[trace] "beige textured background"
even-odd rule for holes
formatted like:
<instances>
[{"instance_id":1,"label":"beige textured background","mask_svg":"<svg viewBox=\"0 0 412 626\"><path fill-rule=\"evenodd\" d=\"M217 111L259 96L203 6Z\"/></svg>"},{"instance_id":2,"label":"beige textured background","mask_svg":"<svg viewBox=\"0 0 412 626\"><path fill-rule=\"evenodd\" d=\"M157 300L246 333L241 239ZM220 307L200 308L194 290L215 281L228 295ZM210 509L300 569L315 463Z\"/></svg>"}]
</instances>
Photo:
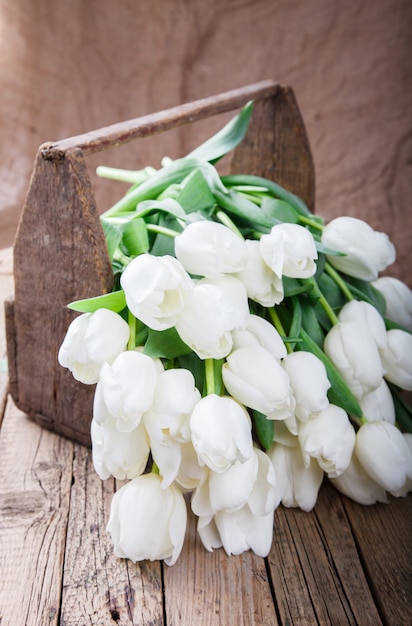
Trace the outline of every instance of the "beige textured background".
<instances>
[{"instance_id":1,"label":"beige textured background","mask_svg":"<svg viewBox=\"0 0 412 626\"><path fill-rule=\"evenodd\" d=\"M55 140L268 78L293 86L307 129L315 161L317 188L317 211L328 218L344 213L367 219L375 228L387 231L398 249L398 261L389 271L412 285L410 270L412 222L411 204L412 190L412 2L407 0L0 0L0 246L11 246L38 146L45 141ZM89 159L91 172L99 162L134 168L158 162L162 155L181 156L223 122L217 121L168 134L164 137L142 141ZM93 180L98 203L103 210L123 191Z\"/></svg>"}]
</instances>

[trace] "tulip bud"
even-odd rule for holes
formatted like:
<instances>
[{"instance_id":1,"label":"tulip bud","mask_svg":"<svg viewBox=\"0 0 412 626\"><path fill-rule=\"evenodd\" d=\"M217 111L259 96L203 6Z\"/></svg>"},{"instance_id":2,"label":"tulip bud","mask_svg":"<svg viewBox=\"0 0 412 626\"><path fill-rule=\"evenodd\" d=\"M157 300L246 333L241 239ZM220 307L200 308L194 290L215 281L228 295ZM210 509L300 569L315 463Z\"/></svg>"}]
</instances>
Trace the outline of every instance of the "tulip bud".
<instances>
[{"instance_id":1,"label":"tulip bud","mask_svg":"<svg viewBox=\"0 0 412 626\"><path fill-rule=\"evenodd\" d=\"M403 282L396 278L387 276L382 276L372 283L375 288L384 296L386 305L385 317L386 317L412 331L412 290Z\"/></svg>"},{"instance_id":2,"label":"tulip bud","mask_svg":"<svg viewBox=\"0 0 412 626\"><path fill-rule=\"evenodd\" d=\"M271 307L281 302L284 297L284 290L281 276L277 275L265 262L262 256L260 242L255 240L246 240L245 243L248 254L244 268L234 275L244 284L249 298L265 307Z\"/></svg>"},{"instance_id":3,"label":"tulip bud","mask_svg":"<svg viewBox=\"0 0 412 626\"><path fill-rule=\"evenodd\" d=\"M61 366L68 368L72 373L74 378L85 384L93 384L98 381L101 367L104 362L111 364L118 354L126 348L130 332L128 325L121 316L110 310L102 308L92 313L85 313L75 318L70 325L58 354L58 360Z\"/></svg>"},{"instance_id":4,"label":"tulip bud","mask_svg":"<svg viewBox=\"0 0 412 626\"><path fill-rule=\"evenodd\" d=\"M97 422L101 424L108 414L115 418L117 428L123 432L129 432L138 426L144 413L151 407L158 375L155 363L151 358L137 351L128 351L120 354L111 365L103 364L100 374L100 381L97 387L95 396L94 415Z\"/></svg>"},{"instance_id":5,"label":"tulip bud","mask_svg":"<svg viewBox=\"0 0 412 626\"><path fill-rule=\"evenodd\" d=\"M260 240L261 253L263 258L267 264L275 273L279 277L283 275L292 278L307 278L313 276L316 271L315 259L318 257L315 243L311 232L306 228L297 224L285 223L274 225L269 234L263 235Z\"/></svg>"},{"instance_id":6,"label":"tulip bud","mask_svg":"<svg viewBox=\"0 0 412 626\"><path fill-rule=\"evenodd\" d=\"M110 418L101 425L93 419L91 424L92 454L94 468L101 479L105 480L111 475L120 480L131 479L143 473L146 467L150 452L149 438L142 423L130 432L120 432L116 427L114 418Z\"/></svg>"},{"instance_id":7,"label":"tulip bud","mask_svg":"<svg viewBox=\"0 0 412 626\"><path fill-rule=\"evenodd\" d=\"M177 316L184 308L186 300L193 290L193 285L191 279L179 261L173 257L168 255L161 257L148 254L141 254L130 262L123 272L120 281L125 294L126 302L128 307L135 317L154 330L164 330L175 325Z\"/></svg>"},{"instance_id":8,"label":"tulip bud","mask_svg":"<svg viewBox=\"0 0 412 626\"><path fill-rule=\"evenodd\" d=\"M350 462L355 444L356 435L353 427L345 411L337 406L330 404L328 408L302 423L299 431L298 438L305 460L305 464L309 466L309 457L316 458L321 468L330 476L338 476L346 469Z\"/></svg>"},{"instance_id":9,"label":"tulip bud","mask_svg":"<svg viewBox=\"0 0 412 626\"><path fill-rule=\"evenodd\" d=\"M301 420L306 420L313 414L326 409L329 404L327 392L331 385L327 377L325 366L316 356L309 352L301 351L289 354L282 362L283 367L287 373L290 379L290 383L296 404L295 415Z\"/></svg>"},{"instance_id":10,"label":"tulip bud","mask_svg":"<svg viewBox=\"0 0 412 626\"><path fill-rule=\"evenodd\" d=\"M363 324L352 322L342 322L332 327L324 340L324 351L334 364L350 389L358 399L377 388L381 383L384 372L376 341L372 335Z\"/></svg>"},{"instance_id":11,"label":"tulip bud","mask_svg":"<svg viewBox=\"0 0 412 626\"><path fill-rule=\"evenodd\" d=\"M350 463L346 469L338 476L329 478L332 484L342 493L356 502L363 505L371 505L377 502L387 503L388 500L385 489L379 484L364 470L355 453L354 452Z\"/></svg>"},{"instance_id":12,"label":"tulip bud","mask_svg":"<svg viewBox=\"0 0 412 626\"><path fill-rule=\"evenodd\" d=\"M242 269L245 264L247 253L245 241L226 226L209 220L202 220L190 223L179 236L175 238L174 242L176 258L182 263L188 273L208 277L216 277L223 273L233 273Z\"/></svg>"},{"instance_id":13,"label":"tulip bud","mask_svg":"<svg viewBox=\"0 0 412 626\"><path fill-rule=\"evenodd\" d=\"M363 423L356 436L356 454L362 466L369 476L384 489L391 493L400 490L405 484L406 480L412 478L412 456L403 434L394 425L381 421Z\"/></svg>"},{"instance_id":14,"label":"tulip bud","mask_svg":"<svg viewBox=\"0 0 412 626\"><path fill-rule=\"evenodd\" d=\"M372 305L364 301L351 300L341 308L338 318L340 322L352 322L364 326L366 332L371 334L374 338L378 347L379 348L383 348L386 344L387 339L386 334L386 329L384 320L377 309Z\"/></svg>"},{"instance_id":15,"label":"tulip bud","mask_svg":"<svg viewBox=\"0 0 412 626\"><path fill-rule=\"evenodd\" d=\"M322 235L322 243L328 248L346 255L340 256L327 255L328 260L336 269L356 278L367 281L376 280L379 272L384 270L395 261L396 255L395 248L387 234L375 231L371 226L362 220L347 216L343 216L335 219L325 226Z\"/></svg>"},{"instance_id":16,"label":"tulip bud","mask_svg":"<svg viewBox=\"0 0 412 626\"><path fill-rule=\"evenodd\" d=\"M251 429L251 420L246 410L232 398L227 396L221 397L214 394L209 394L198 402L194 408L190 420L190 425L192 436L192 442L201 463L206 465L214 471L219 472L225 471L238 460L244 462L252 455L253 445Z\"/></svg>"},{"instance_id":17,"label":"tulip bud","mask_svg":"<svg viewBox=\"0 0 412 626\"><path fill-rule=\"evenodd\" d=\"M233 343L233 350L237 349L241 347L248 347L259 346L264 348L271 353L275 359L280 360L286 357L287 353L285 345L280 335L273 325L264 318L250 313L246 321L246 327L243 329L235 329L232 331Z\"/></svg>"},{"instance_id":18,"label":"tulip bud","mask_svg":"<svg viewBox=\"0 0 412 626\"><path fill-rule=\"evenodd\" d=\"M295 404L288 375L277 360L266 350L259 346L247 348L239 348L229 355L222 369L223 382L229 393L237 400L247 407L258 410L270 419L285 419L294 413Z\"/></svg>"},{"instance_id":19,"label":"tulip bud","mask_svg":"<svg viewBox=\"0 0 412 626\"><path fill-rule=\"evenodd\" d=\"M395 424L396 415L395 414L395 408L393 398L389 388L384 379L383 378L380 386L376 389L366 394L359 399L359 403L363 413L363 416L369 421L386 421L392 424Z\"/></svg>"},{"instance_id":20,"label":"tulip bud","mask_svg":"<svg viewBox=\"0 0 412 626\"><path fill-rule=\"evenodd\" d=\"M107 529L111 536L114 546L114 554L121 558L128 558L135 562L143 560L165 560L166 564L170 566L174 564L179 556L183 545L187 520L187 512L184 498L178 487L173 485L163 490L161 486L161 478L154 474L145 474L134 479L123 486L113 496Z\"/></svg>"},{"instance_id":21,"label":"tulip bud","mask_svg":"<svg viewBox=\"0 0 412 626\"><path fill-rule=\"evenodd\" d=\"M405 331L397 329L387 331L387 346L379 351L381 356L383 366L385 370L385 379L393 383L402 389L412 391L412 335Z\"/></svg>"}]
</instances>

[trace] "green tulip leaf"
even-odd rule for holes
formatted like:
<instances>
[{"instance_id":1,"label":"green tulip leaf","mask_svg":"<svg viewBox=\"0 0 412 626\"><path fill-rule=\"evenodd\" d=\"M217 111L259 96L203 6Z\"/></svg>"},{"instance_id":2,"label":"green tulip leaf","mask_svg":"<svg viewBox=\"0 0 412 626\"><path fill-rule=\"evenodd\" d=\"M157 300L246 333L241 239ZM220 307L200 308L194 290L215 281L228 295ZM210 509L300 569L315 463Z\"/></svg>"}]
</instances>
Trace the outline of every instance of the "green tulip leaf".
<instances>
[{"instance_id":1,"label":"green tulip leaf","mask_svg":"<svg viewBox=\"0 0 412 626\"><path fill-rule=\"evenodd\" d=\"M330 402L344 409L351 416L361 418L363 415L362 410L357 400L344 381L342 377L332 362L312 338L308 334L302 327L301 330L301 336L302 342L298 344L298 349L305 350L311 352L321 360L324 364L331 387L328 391L328 397Z\"/></svg>"},{"instance_id":2,"label":"green tulip leaf","mask_svg":"<svg viewBox=\"0 0 412 626\"><path fill-rule=\"evenodd\" d=\"M149 329L148 337L144 347L144 353L153 358L160 358L173 359L192 352L192 349L187 346L181 339L174 327L161 331Z\"/></svg>"},{"instance_id":3,"label":"green tulip leaf","mask_svg":"<svg viewBox=\"0 0 412 626\"><path fill-rule=\"evenodd\" d=\"M272 445L274 436L274 430L275 426L273 420L269 420L266 416L257 410L253 410L252 413L253 421L257 438L265 451L269 449Z\"/></svg>"},{"instance_id":4,"label":"green tulip leaf","mask_svg":"<svg viewBox=\"0 0 412 626\"><path fill-rule=\"evenodd\" d=\"M206 210L213 206L215 202L215 199L202 173L198 168L192 172L182 184L180 192L177 196L176 199L187 214L198 211Z\"/></svg>"},{"instance_id":5,"label":"green tulip leaf","mask_svg":"<svg viewBox=\"0 0 412 626\"><path fill-rule=\"evenodd\" d=\"M250 101L243 107L241 111L224 126L220 131L189 153L187 157L194 157L214 163L234 149L242 141L246 134L250 121L253 110L253 101Z\"/></svg>"},{"instance_id":6,"label":"green tulip leaf","mask_svg":"<svg viewBox=\"0 0 412 626\"><path fill-rule=\"evenodd\" d=\"M84 313L92 313L102 308L105 308L117 313L123 310L126 306L125 293L124 295L123 289L106 294L91 298L74 301L67 306L72 310Z\"/></svg>"},{"instance_id":7,"label":"green tulip leaf","mask_svg":"<svg viewBox=\"0 0 412 626\"><path fill-rule=\"evenodd\" d=\"M133 257L148 251L149 249L149 241L147 227L145 221L141 218L135 218L122 225L122 243L125 248L128 255Z\"/></svg>"}]
</instances>

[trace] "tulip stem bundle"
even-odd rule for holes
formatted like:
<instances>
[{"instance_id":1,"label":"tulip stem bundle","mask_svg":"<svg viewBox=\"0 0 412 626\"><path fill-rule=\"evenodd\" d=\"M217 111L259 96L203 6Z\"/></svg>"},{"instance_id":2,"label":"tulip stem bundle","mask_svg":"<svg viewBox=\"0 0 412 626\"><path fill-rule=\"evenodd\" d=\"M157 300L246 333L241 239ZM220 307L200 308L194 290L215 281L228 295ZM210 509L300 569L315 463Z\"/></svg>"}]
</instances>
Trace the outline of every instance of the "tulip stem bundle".
<instances>
[{"instance_id":1,"label":"tulip stem bundle","mask_svg":"<svg viewBox=\"0 0 412 626\"><path fill-rule=\"evenodd\" d=\"M312 510L323 479L330 480L342 493L363 504L388 501L388 495L405 496L412 487L412 411L402 394L412 388L412 291L398 279L378 275L395 261L395 249L389 238L358 219L343 216L329 222L312 214L302 200L275 182L247 174L220 176L214 164L243 141L254 105L250 103L216 135L181 160L164 159L159 170L147 166L141 172L98 167L99 175L131 183L131 190L101 217L115 279L113 292L69 304L79 315L71 324L59 351L59 362L84 384L96 384L91 430L94 467L103 481L110 476L129 481L114 494L108 526L117 556L134 560L163 559L169 566L176 562L183 545L188 510L182 493L190 492L190 507L198 519L198 532L206 550L223 547L229 556L249 549L265 557L271 548L275 508L280 504Z\"/></svg>"}]
</instances>

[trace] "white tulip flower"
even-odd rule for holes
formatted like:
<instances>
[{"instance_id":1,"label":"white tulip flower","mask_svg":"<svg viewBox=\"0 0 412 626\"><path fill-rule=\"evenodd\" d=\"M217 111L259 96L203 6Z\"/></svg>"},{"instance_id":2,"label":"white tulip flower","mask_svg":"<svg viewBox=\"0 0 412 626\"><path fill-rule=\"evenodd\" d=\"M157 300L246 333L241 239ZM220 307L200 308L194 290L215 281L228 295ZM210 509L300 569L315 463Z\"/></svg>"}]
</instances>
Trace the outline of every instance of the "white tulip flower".
<instances>
[{"instance_id":1,"label":"white tulip flower","mask_svg":"<svg viewBox=\"0 0 412 626\"><path fill-rule=\"evenodd\" d=\"M305 466L309 466L310 457L316 458L321 468L331 477L338 476L346 469L350 462L355 445L356 435L353 427L345 411L336 405L330 404L327 408L301 424L299 431L298 438L304 457Z\"/></svg>"},{"instance_id":2,"label":"white tulip flower","mask_svg":"<svg viewBox=\"0 0 412 626\"><path fill-rule=\"evenodd\" d=\"M371 505L377 502L388 503L388 498L385 489L379 484L365 471L354 452L350 463L343 473L338 476L329 478L332 484L343 494L358 503L364 505Z\"/></svg>"},{"instance_id":3,"label":"white tulip flower","mask_svg":"<svg viewBox=\"0 0 412 626\"><path fill-rule=\"evenodd\" d=\"M280 360L286 357L287 353L286 347L280 335L273 325L265 319L255 314L250 314L246 321L246 325L244 329L236 329L232 331L233 345L233 350L243 347L261 346L271 353L275 359Z\"/></svg>"},{"instance_id":4,"label":"white tulip flower","mask_svg":"<svg viewBox=\"0 0 412 626\"><path fill-rule=\"evenodd\" d=\"M388 386L383 378L380 386L376 389L366 394L359 399L359 404L362 410L363 416L369 421L386 421L392 424L395 424L396 415L394 403L392 395Z\"/></svg>"},{"instance_id":5,"label":"white tulip flower","mask_svg":"<svg viewBox=\"0 0 412 626\"><path fill-rule=\"evenodd\" d=\"M218 279L201 279L196 283L192 296L187 300L185 307L179 315L176 322L176 330L183 341L202 359L212 358L217 359L223 358L231 351L233 342L231 333L232 329L245 327L249 312L246 290L241 282L233 276L223 275Z\"/></svg>"},{"instance_id":6,"label":"white tulip flower","mask_svg":"<svg viewBox=\"0 0 412 626\"><path fill-rule=\"evenodd\" d=\"M72 373L74 378L85 384L93 384L98 381L101 367L104 362L112 363L116 356L126 348L129 338L130 330L128 325L121 316L108 309L102 308L92 313L84 313L74 319L70 325L58 353L58 360L61 365L69 369Z\"/></svg>"},{"instance_id":7,"label":"white tulip flower","mask_svg":"<svg viewBox=\"0 0 412 626\"><path fill-rule=\"evenodd\" d=\"M261 516L266 515L275 509L281 500L276 498L276 480L274 468L267 454L257 448L253 448L253 451L249 459L242 463L238 461L224 472L217 473L210 470L205 474L205 479L195 490L192 496L191 506L194 513L200 517L211 517L221 511L236 511L247 505L255 515Z\"/></svg>"},{"instance_id":8,"label":"white tulip flower","mask_svg":"<svg viewBox=\"0 0 412 626\"><path fill-rule=\"evenodd\" d=\"M180 490L174 484L165 489L161 488L161 478L157 475L151 473L139 476L126 484L115 493L112 500L109 520L107 528L111 536L114 547L114 554L121 558L128 558L135 562L143 560L164 560L167 565L172 566L178 558L182 548L185 535L187 520L187 512L185 500Z\"/></svg>"},{"instance_id":9,"label":"white tulip flower","mask_svg":"<svg viewBox=\"0 0 412 626\"><path fill-rule=\"evenodd\" d=\"M314 275L316 271L316 265L315 261L318 256L314 239L310 231L306 228L296 224L284 223L273 226L271 232L262 236L260 240L260 247L262 256L266 263L278 277L283 275L287 277L296 278L308 278Z\"/></svg>"},{"instance_id":10,"label":"white tulip flower","mask_svg":"<svg viewBox=\"0 0 412 626\"><path fill-rule=\"evenodd\" d=\"M162 372L158 377L151 408L143 416L144 423L150 438L150 444L153 457L159 469L160 474L163 478L162 487L170 485L177 477L181 462L181 445L191 441L190 416L194 407L201 397L199 390L195 386L194 375L187 369L171 369Z\"/></svg>"},{"instance_id":11,"label":"white tulip flower","mask_svg":"<svg viewBox=\"0 0 412 626\"><path fill-rule=\"evenodd\" d=\"M372 305L364 301L350 300L352 301L346 303L341 309L338 316L339 322L353 322L364 326L367 332L373 336L379 349L385 347L387 340L385 322L378 310Z\"/></svg>"},{"instance_id":12,"label":"white tulip flower","mask_svg":"<svg viewBox=\"0 0 412 626\"><path fill-rule=\"evenodd\" d=\"M290 385L290 380L288 375L281 365L279 361L274 358L271 353L259 346L239 348L229 355L222 369L223 382L229 393L237 400L249 408L255 409L264 414L270 419L285 419L294 413L295 403Z\"/></svg>"},{"instance_id":13,"label":"white tulip flower","mask_svg":"<svg viewBox=\"0 0 412 626\"><path fill-rule=\"evenodd\" d=\"M153 359L138 351L127 351L120 354L111 365L103 364L100 374L100 379L96 390L94 408L94 417L100 425L109 415L115 418L118 431L129 432L138 426L144 413L149 410L152 404L158 376L157 367Z\"/></svg>"},{"instance_id":14,"label":"white tulip flower","mask_svg":"<svg viewBox=\"0 0 412 626\"><path fill-rule=\"evenodd\" d=\"M290 379L290 383L296 404L295 411L295 416L301 420L306 421L312 414L317 413L327 408L329 401L327 396L327 392L331 385L328 379L325 367L321 360L310 352L298 351L287 355L282 364Z\"/></svg>"},{"instance_id":15,"label":"white tulip flower","mask_svg":"<svg viewBox=\"0 0 412 626\"><path fill-rule=\"evenodd\" d=\"M284 297L284 289L281 275L276 274L268 265L264 260L261 253L261 246L259 241L247 239L245 243L248 253L245 266L242 270L235 273L235 276L244 284L249 298L265 307L271 307L281 302Z\"/></svg>"},{"instance_id":16,"label":"white tulip flower","mask_svg":"<svg viewBox=\"0 0 412 626\"><path fill-rule=\"evenodd\" d=\"M192 280L180 262L172 256L167 255L160 257L149 254L141 254L129 263L121 276L120 282L124 291L127 305L132 314L153 330L165 330L175 325L177 315L181 312L185 305L186 300L193 290Z\"/></svg>"},{"instance_id":17,"label":"white tulip flower","mask_svg":"<svg viewBox=\"0 0 412 626\"><path fill-rule=\"evenodd\" d=\"M385 316L395 322L412 331L412 290L402 281L394 277L386 276L382 276L371 284L385 297L386 309Z\"/></svg>"},{"instance_id":18,"label":"white tulip flower","mask_svg":"<svg viewBox=\"0 0 412 626\"><path fill-rule=\"evenodd\" d=\"M116 427L116 422L112 417L100 425L93 419L91 424L92 456L95 471L103 481L111 476L121 480L134 478L143 473L146 467L150 451L148 435L142 423L130 432L121 432Z\"/></svg>"},{"instance_id":19,"label":"white tulip flower","mask_svg":"<svg viewBox=\"0 0 412 626\"><path fill-rule=\"evenodd\" d=\"M327 255L328 262L338 270L351 276L367 281L375 281L378 277L378 273L384 270L395 261L396 257L395 247L391 242L387 234L376 231L368 224L362 220L348 216L342 216L333 220L326 225L322 233L322 243L328 248L346 255L342 256Z\"/></svg>"},{"instance_id":20,"label":"white tulip flower","mask_svg":"<svg viewBox=\"0 0 412 626\"><path fill-rule=\"evenodd\" d=\"M213 551L213 549L223 547L228 556L241 554L250 549L258 556L266 557L270 550L272 542L274 513L273 511L264 516L256 516L247 505L236 511L222 511L211 517L199 517L197 529L203 545L208 551Z\"/></svg>"},{"instance_id":21,"label":"white tulip flower","mask_svg":"<svg viewBox=\"0 0 412 626\"><path fill-rule=\"evenodd\" d=\"M200 463L217 472L224 472L237 461L245 462L251 457L253 446L250 417L244 407L228 396L219 396L215 394L209 394L201 399L195 406L190 418L190 423L192 442L199 458Z\"/></svg>"},{"instance_id":22,"label":"white tulip flower","mask_svg":"<svg viewBox=\"0 0 412 626\"><path fill-rule=\"evenodd\" d=\"M245 265L247 254L245 242L241 237L222 224L207 220L200 220L190 223L174 240L175 255L189 273L195 275L213 278L223 273L232 273L240 271Z\"/></svg>"},{"instance_id":23,"label":"white tulip flower","mask_svg":"<svg viewBox=\"0 0 412 626\"><path fill-rule=\"evenodd\" d=\"M396 426L383 421L364 422L356 436L356 454L359 461L369 476L384 489L391 493L401 490L408 479L412 479L412 456L404 436Z\"/></svg>"},{"instance_id":24,"label":"white tulip flower","mask_svg":"<svg viewBox=\"0 0 412 626\"><path fill-rule=\"evenodd\" d=\"M333 326L325 338L324 345L324 351L338 370L354 395L359 398L380 386L384 371L375 338L363 325L353 322L343 322Z\"/></svg>"},{"instance_id":25,"label":"white tulip flower","mask_svg":"<svg viewBox=\"0 0 412 626\"><path fill-rule=\"evenodd\" d=\"M387 330L387 343L385 347L379 351L385 371L384 375L386 380L396 385L405 390L412 391L412 335L405 331L398 329Z\"/></svg>"},{"instance_id":26,"label":"white tulip flower","mask_svg":"<svg viewBox=\"0 0 412 626\"><path fill-rule=\"evenodd\" d=\"M305 461L300 447L296 436L294 445L284 445L275 441L268 453L268 455L274 467L276 479L276 490L277 496L285 507L298 507L305 511L310 511L315 506L319 490L323 480L324 473L318 462L314 458L310 458Z\"/></svg>"}]
</instances>

